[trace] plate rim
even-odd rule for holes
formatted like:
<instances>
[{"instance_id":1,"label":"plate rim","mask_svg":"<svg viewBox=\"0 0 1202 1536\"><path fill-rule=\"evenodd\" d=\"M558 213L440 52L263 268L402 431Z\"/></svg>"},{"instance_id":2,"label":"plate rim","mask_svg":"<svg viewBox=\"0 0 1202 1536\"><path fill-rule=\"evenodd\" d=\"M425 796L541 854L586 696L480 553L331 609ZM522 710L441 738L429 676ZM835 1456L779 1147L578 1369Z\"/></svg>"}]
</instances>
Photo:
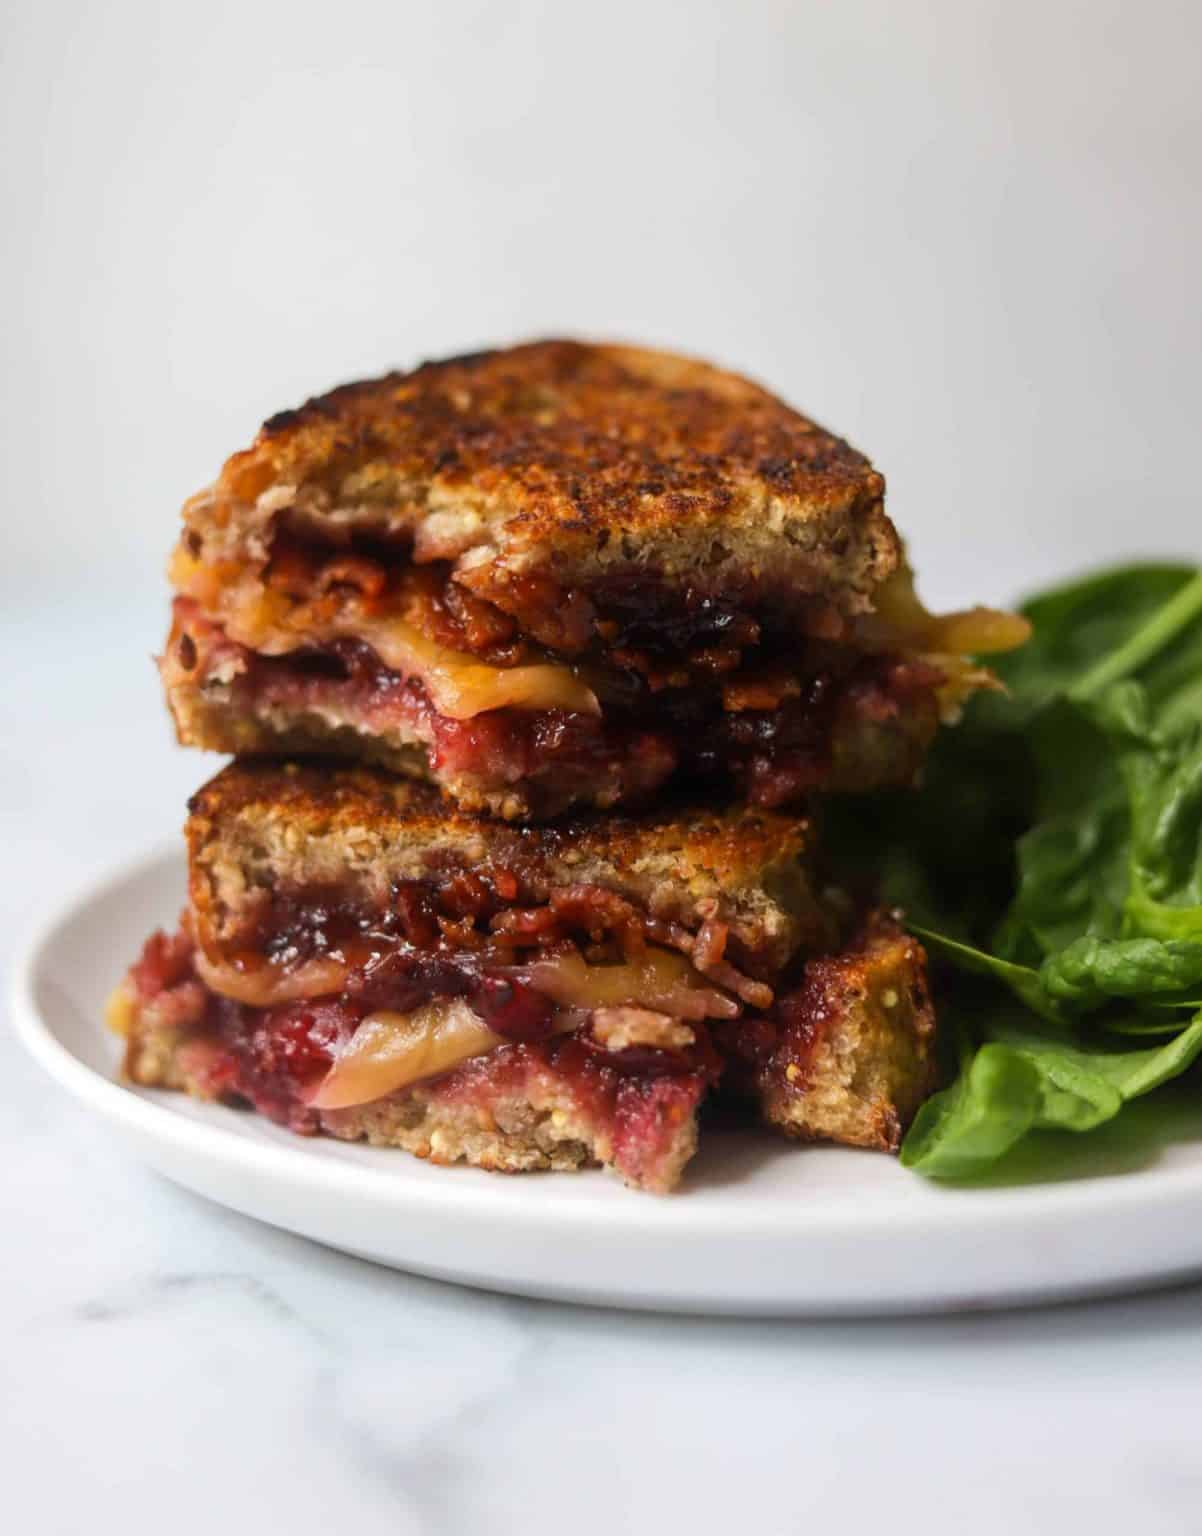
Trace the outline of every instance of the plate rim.
<instances>
[{"instance_id":1,"label":"plate rim","mask_svg":"<svg viewBox=\"0 0 1202 1536\"><path fill-rule=\"evenodd\" d=\"M1156 1205L1171 1208L1186 1200L1202 1201L1202 1167L1152 1167L1050 1183L967 1189L922 1182L933 1197L929 1204L897 1207L886 1191L842 1204L820 1197L783 1206L779 1192L753 1191L748 1198L705 1200L703 1190L659 1199L615 1186L622 1201L606 1206L577 1195L584 1179L608 1179L602 1170L590 1170L570 1180L539 1181L537 1198L530 1200L534 1180L495 1177L469 1169L430 1169L433 1178L395 1178L395 1170L324 1156L320 1138L281 1145L179 1113L168 1103L102 1074L74 1053L42 1016L36 986L57 940L107 896L183 861L178 845L162 840L132 857L102 869L34 912L14 953L8 1001L18 1039L49 1076L76 1099L127 1130L167 1141L176 1150L239 1170L318 1187L324 1196L346 1195L390 1208L418 1206L451 1217L480 1211L544 1230L550 1220L592 1229L618 1212L624 1231L654 1229L672 1235L709 1236L718 1227L730 1238L761 1234L766 1221L778 1232L792 1214L791 1235L817 1238L824 1232L861 1235L867 1243L904 1229L909 1238L954 1233L970 1241L976 1229L987 1228L994 1238L1003 1224L1034 1237L1066 1216L1082 1219L1101 1207L1115 1221L1131 1210L1148 1216ZM393 1149L378 1149L382 1159L392 1160ZM427 1165L406 1158L408 1171ZM456 1176L476 1172L480 1183Z\"/></svg>"}]
</instances>

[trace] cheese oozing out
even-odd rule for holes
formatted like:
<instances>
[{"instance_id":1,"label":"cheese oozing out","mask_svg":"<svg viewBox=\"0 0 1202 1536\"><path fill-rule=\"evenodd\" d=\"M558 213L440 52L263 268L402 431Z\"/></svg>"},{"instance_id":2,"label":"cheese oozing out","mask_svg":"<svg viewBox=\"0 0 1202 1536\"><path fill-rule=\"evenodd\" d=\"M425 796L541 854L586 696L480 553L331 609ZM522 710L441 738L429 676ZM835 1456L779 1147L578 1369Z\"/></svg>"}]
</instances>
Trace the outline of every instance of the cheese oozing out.
<instances>
[{"instance_id":1,"label":"cheese oozing out","mask_svg":"<svg viewBox=\"0 0 1202 1536\"><path fill-rule=\"evenodd\" d=\"M459 721L504 708L532 711L560 710L597 716L602 712L597 695L577 669L550 661L500 668L435 641L396 612L380 611L350 594L335 596L327 593L299 603L266 587L258 573L232 562L210 562L191 554L181 543L173 556L170 573L174 586L221 620L230 639L270 657L348 639L367 643L385 666L404 677L420 680L440 714ZM944 615L931 614L916 595L911 571L905 565L874 594L874 612L856 621L856 642L869 651L896 651L942 658L1004 653L1026 641L1031 625L1021 616L980 607ZM974 673L966 691L981 685L984 674Z\"/></svg>"},{"instance_id":2,"label":"cheese oozing out","mask_svg":"<svg viewBox=\"0 0 1202 1536\"><path fill-rule=\"evenodd\" d=\"M247 969L223 960L212 960L199 948L192 959L199 976L212 991L245 1005L260 1008L269 1008L295 1001L337 994L344 989L348 969L344 962L328 957L309 960L285 970L268 962Z\"/></svg>"},{"instance_id":3,"label":"cheese oozing out","mask_svg":"<svg viewBox=\"0 0 1202 1536\"><path fill-rule=\"evenodd\" d=\"M904 565L878 589L874 597L874 613L860 621L865 637L877 640L877 647L953 656L998 654L1014 650L1026 642L1031 632L1030 622L1020 615L979 606L942 615L931 614L916 593L912 570Z\"/></svg>"},{"instance_id":4,"label":"cheese oozing out","mask_svg":"<svg viewBox=\"0 0 1202 1536\"><path fill-rule=\"evenodd\" d=\"M424 1079L450 1071L464 1061L507 1043L461 999L442 997L409 1012L375 1010L363 1018L308 1102L316 1109L339 1109L374 1101ZM502 971L551 999L562 1010L552 1027L555 1032L573 1031L591 1014L634 1009L649 1010L672 1021L737 1018L741 1010L738 1001L706 984L684 956L649 944L640 954L617 964L589 964L577 951L564 950ZM330 957L309 961L290 971L267 965L247 970L196 952L196 972L211 990L249 1006L264 1008L341 991L347 978L347 965Z\"/></svg>"},{"instance_id":5,"label":"cheese oozing out","mask_svg":"<svg viewBox=\"0 0 1202 1536\"><path fill-rule=\"evenodd\" d=\"M385 666L404 677L421 680L438 712L452 719L468 719L487 711L508 708L536 711L556 709L599 716L600 706L593 690L568 666L549 662L502 668L444 646L395 614L363 612L355 602L301 604L297 608L240 569L221 567L196 558L181 546L172 558L170 574L173 585L219 619L230 639L262 654L275 656L344 639L358 640L370 646Z\"/></svg>"},{"instance_id":6,"label":"cheese oozing out","mask_svg":"<svg viewBox=\"0 0 1202 1536\"><path fill-rule=\"evenodd\" d=\"M684 955L649 944L638 955L621 963L591 964L577 950L562 950L521 964L499 968L501 974L524 983L562 1007L589 1011L607 1007L642 1006L688 1020L737 1017L741 1009L735 999L705 983ZM214 960L198 949L193 961L198 974L212 991L251 1007L269 1008L308 998L333 995L343 991L350 971L345 962L330 955L285 969L269 962L248 969L225 960Z\"/></svg>"},{"instance_id":7,"label":"cheese oozing out","mask_svg":"<svg viewBox=\"0 0 1202 1536\"><path fill-rule=\"evenodd\" d=\"M638 1005L680 1019L695 1021L711 1018L736 1018L741 1010L737 1001L716 989L697 984L702 979L683 955L648 944L639 955L619 964L590 965L577 951L562 951L511 969L510 974L563 1006L591 1010Z\"/></svg>"},{"instance_id":8,"label":"cheese oozing out","mask_svg":"<svg viewBox=\"0 0 1202 1536\"><path fill-rule=\"evenodd\" d=\"M466 1060L488 1052L505 1042L460 999L437 999L408 1014L380 1010L364 1018L310 1098L310 1107L320 1110L336 1110L373 1102L425 1078L447 1072Z\"/></svg>"}]
</instances>

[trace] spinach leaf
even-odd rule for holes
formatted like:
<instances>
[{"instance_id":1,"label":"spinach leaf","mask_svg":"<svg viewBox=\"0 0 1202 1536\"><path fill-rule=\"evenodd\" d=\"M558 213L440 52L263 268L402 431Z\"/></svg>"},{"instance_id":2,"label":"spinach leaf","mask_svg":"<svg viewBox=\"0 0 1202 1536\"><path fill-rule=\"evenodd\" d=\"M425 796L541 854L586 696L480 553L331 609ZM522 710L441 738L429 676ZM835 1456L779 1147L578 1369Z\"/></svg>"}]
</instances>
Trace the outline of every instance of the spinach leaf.
<instances>
[{"instance_id":1,"label":"spinach leaf","mask_svg":"<svg viewBox=\"0 0 1202 1536\"><path fill-rule=\"evenodd\" d=\"M1074 681L1068 690L1071 697L1081 700L1095 697L1113 684L1142 670L1151 669L1151 681L1157 682L1157 692L1163 695L1164 671L1157 664L1157 658L1193 626L1197 640L1197 621L1202 614L1202 573L1194 573L1181 583L1173 595L1130 632L1122 643L1117 645ZM1192 696L1199 678L1190 670L1175 686L1184 685ZM1172 663L1174 673L1179 674L1183 648L1177 646ZM1162 708L1171 702L1171 695L1159 700ZM1129 612L1132 606L1129 589L1126 600ZM1129 572L1125 583L1130 588L1131 576Z\"/></svg>"},{"instance_id":2,"label":"spinach leaf","mask_svg":"<svg viewBox=\"0 0 1202 1536\"><path fill-rule=\"evenodd\" d=\"M1166 1044L1135 1051L1113 1051L1108 1044L1070 1044L1033 1031L1029 1023L1004 1014L989 1026L990 1036L1033 1059L1044 1059L1062 1074L1079 1074L1102 1080L1113 1086L1125 1100L1141 1095L1187 1068L1202 1049L1202 1014L1198 1014Z\"/></svg>"},{"instance_id":3,"label":"spinach leaf","mask_svg":"<svg viewBox=\"0 0 1202 1536\"><path fill-rule=\"evenodd\" d=\"M1188 1026L1165 1045L1149 1049L1112 1055L1102 1054L1090 1057L1092 1068L1117 1087L1125 1101L1147 1093L1186 1070L1197 1058L1202 1049L1202 1014L1195 1016Z\"/></svg>"},{"instance_id":4,"label":"spinach leaf","mask_svg":"<svg viewBox=\"0 0 1202 1536\"><path fill-rule=\"evenodd\" d=\"M1020 611L1033 623L1033 638L1019 650L999 660L996 669L1011 692L1011 714L1017 721L1028 719L1052 699L1070 694L1081 698L1152 665L1165 693L1200 682L1193 667L1187 666L1179 679L1180 655L1165 657L1166 650L1192 627L1195 644L1202 646L1202 573L1189 565L1148 564L1116 568L1060 587L1025 602Z\"/></svg>"},{"instance_id":5,"label":"spinach leaf","mask_svg":"<svg viewBox=\"0 0 1202 1536\"><path fill-rule=\"evenodd\" d=\"M1117 997L1151 1002L1202 983L1202 940L1171 940L1167 942L1154 939L1105 940L1090 936L1075 941L1058 953L1050 955L1039 970L1038 979L1049 1000L1081 1013L1094 1009Z\"/></svg>"},{"instance_id":6,"label":"spinach leaf","mask_svg":"<svg viewBox=\"0 0 1202 1536\"><path fill-rule=\"evenodd\" d=\"M902 1164L931 1178L964 1179L979 1175L1030 1130L1045 1129L1085 1132L1113 1118L1127 1101L1149 1092L1184 1071L1202 1052L1202 1018L1202 1013L1166 1044L1135 1051L1116 1051L1070 1044L1003 1022L990 1027L991 1038L965 1061L955 1082L923 1105L903 1145Z\"/></svg>"},{"instance_id":7,"label":"spinach leaf","mask_svg":"<svg viewBox=\"0 0 1202 1536\"><path fill-rule=\"evenodd\" d=\"M1013 901L1003 917L995 937L996 948L1006 957L1035 965L1084 936L1115 932L1127 892L1127 856L1129 836L1129 811L1117 773L1111 773L1111 780L1091 795L1083 793L1076 809L1044 817L1018 840L1015 850L1017 885Z\"/></svg>"},{"instance_id":8,"label":"spinach leaf","mask_svg":"<svg viewBox=\"0 0 1202 1536\"><path fill-rule=\"evenodd\" d=\"M1115 1116L1122 1103L1183 1071L1202 1048L1202 1014L1184 1027L1163 1009L1195 1008L1202 981L1202 571L1162 565L1121 568L1064 587L1024 605L1035 631L1030 644L997 667L1010 693L973 702L960 729L942 734L925 785L907 810L894 809L873 827L885 897L907 907L915 930L942 965L990 982L990 994L971 1014L977 1049L965 1048L956 1080L921 1110L902 1149L905 1164L933 1177L962 1177L987 1166L1030 1129L1087 1129ZM1172 1036L1147 1049L1116 1052L1113 1037L1122 1034Z\"/></svg>"},{"instance_id":9,"label":"spinach leaf","mask_svg":"<svg viewBox=\"0 0 1202 1536\"><path fill-rule=\"evenodd\" d=\"M1181 1027L1180 1018L1166 1010L1158 1017L1154 1014L1125 1017L1103 1020L1101 1026L1108 1033L1122 1037L1138 1038L1147 1037L1161 1037L1177 1034ZM1195 1001L1188 1006L1192 1013L1202 1007L1202 1002Z\"/></svg>"},{"instance_id":10,"label":"spinach leaf","mask_svg":"<svg viewBox=\"0 0 1202 1536\"><path fill-rule=\"evenodd\" d=\"M1202 730L1196 729L1186 737L1128 745L1119 762L1129 800L1132 820L1128 891L1124 904L1123 919L1126 932L1163 939L1202 941Z\"/></svg>"},{"instance_id":11,"label":"spinach leaf","mask_svg":"<svg viewBox=\"0 0 1202 1536\"><path fill-rule=\"evenodd\" d=\"M1059 1024L1061 1016L1058 998L1048 991L1040 973L1030 967L1012 962L954 939L921 925L908 921L909 930L922 939L929 949L945 957L961 970L979 976L992 977L1006 985L1016 997L1047 1022Z\"/></svg>"},{"instance_id":12,"label":"spinach leaf","mask_svg":"<svg viewBox=\"0 0 1202 1536\"><path fill-rule=\"evenodd\" d=\"M1002 1046L986 1045L969 1056L952 1084L923 1103L902 1146L899 1161L907 1167L933 1178L968 1178L999 1158L1035 1125L1040 1094L1038 1073L1031 1063Z\"/></svg>"}]
</instances>

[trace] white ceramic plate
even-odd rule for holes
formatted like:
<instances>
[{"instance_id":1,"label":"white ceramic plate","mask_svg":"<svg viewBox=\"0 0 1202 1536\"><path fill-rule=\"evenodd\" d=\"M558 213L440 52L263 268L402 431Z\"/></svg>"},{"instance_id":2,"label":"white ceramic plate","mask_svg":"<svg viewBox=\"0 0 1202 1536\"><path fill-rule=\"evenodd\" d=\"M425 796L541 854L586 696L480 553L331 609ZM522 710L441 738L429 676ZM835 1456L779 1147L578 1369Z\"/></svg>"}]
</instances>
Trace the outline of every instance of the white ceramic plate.
<instances>
[{"instance_id":1,"label":"white ceramic plate","mask_svg":"<svg viewBox=\"0 0 1202 1536\"><path fill-rule=\"evenodd\" d=\"M792 1146L762 1133L711 1134L680 1192L664 1200L628 1191L606 1173L503 1177L466 1169L431 1167L401 1152L299 1138L247 1112L194 1102L181 1095L130 1089L114 1080L118 1049L100 1023L104 997L153 927L172 924L185 895L183 859L173 850L121 870L43 924L16 971L13 1012L27 1047L60 1084L110 1122L143 1158L168 1177L226 1206L356 1255L423 1274L525 1295L642 1308L753 1314L880 1313L1041 1301L1158 1283L1202 1271L1202 1107L1182 1099L1171 1141L1158 1114L1154 1136L1133 1120L1111 1137L1045 1139L1009 1171L1010 1184L969 1191L930 1186L880 1154Z\"/></svg>"}]
</instances>

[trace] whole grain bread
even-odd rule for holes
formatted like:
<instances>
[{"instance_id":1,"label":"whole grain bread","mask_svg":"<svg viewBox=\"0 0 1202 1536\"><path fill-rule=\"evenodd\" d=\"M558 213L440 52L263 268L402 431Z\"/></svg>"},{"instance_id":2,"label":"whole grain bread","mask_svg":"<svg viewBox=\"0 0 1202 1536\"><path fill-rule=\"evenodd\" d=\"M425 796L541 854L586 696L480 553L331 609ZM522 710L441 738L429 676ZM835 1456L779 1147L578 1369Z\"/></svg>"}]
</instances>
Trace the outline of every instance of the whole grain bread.
<instances>
[{"instance_id":1,"label":"whole grain bread","mask_svg":"<svg viewBox=\"0 0 1202 1536\"><path fill-rule=\"evenodd\" d=\"M757 1073L753 1090L764 1120L793 1138L894 1151L917 1108L935 1086L935 1015L927 984L926 957L922 946L887 913L876 913L845 949L808 960L801 987L784 1013L785 1023L774 1051Z\"/></svg>"},{"instance_id":2,"label":"whole grain bread","mask_svg":"<svg viewBox=\"0 0 1202 1536\"><path fill-rule=\"evenodd\" d=\"M269 419L252 446L230 458L214 484L187 503L185 543L211 565L265 561L277 518L336 543L354 533L412 540L417 557L454 559L479 596L494 594L516 576L538 570L569 587L586 589L606 577L653 570L658 579L728 592L742 588L819 593L847 612L865 611L871 591L899 565L900 542L883 509L884 481L862 455L758 385L698 360L632 346L547 340L424 364L415 370L342 386Z\"/></svg>"},{"instance_id":3,"label":"whole grain bread","mask_svg":"<svg viewBox=\"0 0 1202 1536\"><path fill-rule=\"evenodd\" d=\"M552 888L582 883L603 885L641 904L651 916L693 927L714 914L727 923L741 951L774 972L803 944L814 946L830 935L832 921L809 870L810 826L805 818L735 806L727 810L686 805L639 816L587 816L539 827L519 827L456 811L429 786L368 768L244 758L227 766L191 799L186 827L193 919L201 946L218 945L239 927L259 891L283 885L299 893L337 889L352 900L383 905L398 882L435 878L450 871L507 870L520 881L522 902L543 902Z\"/></svg>"},{"instance_id":4,"label":"whole grain bread","mask_svg":"<svg viewBox=\"0 0 1202 1536\"><path fill-rule=\"evenodd\" d=\"M469 1062L452 1074L417 1084L367 1105L320 1113L320 1131L338 1139L403 1150L439 1166L460 1163L493 1172L574 1171L590 1167L610 1167L631 1186L662 1195L676 1186L698 1143L698 1111L706 1089L699 1076L626 1084L621 1091L636 1097L644 1131L637 1137L623 1136L624 1116L603 1112L579 1092L572 1079L519 1047L503 1047L504 1071L491 1057ZM180 1090L202 1100L222 1096L214 1083L204 1039L175 1020L176 1000L168 993L166 1000L140 1001L123 996L124 1075L138 1086Z\"/></svg>"}]
</instances>

